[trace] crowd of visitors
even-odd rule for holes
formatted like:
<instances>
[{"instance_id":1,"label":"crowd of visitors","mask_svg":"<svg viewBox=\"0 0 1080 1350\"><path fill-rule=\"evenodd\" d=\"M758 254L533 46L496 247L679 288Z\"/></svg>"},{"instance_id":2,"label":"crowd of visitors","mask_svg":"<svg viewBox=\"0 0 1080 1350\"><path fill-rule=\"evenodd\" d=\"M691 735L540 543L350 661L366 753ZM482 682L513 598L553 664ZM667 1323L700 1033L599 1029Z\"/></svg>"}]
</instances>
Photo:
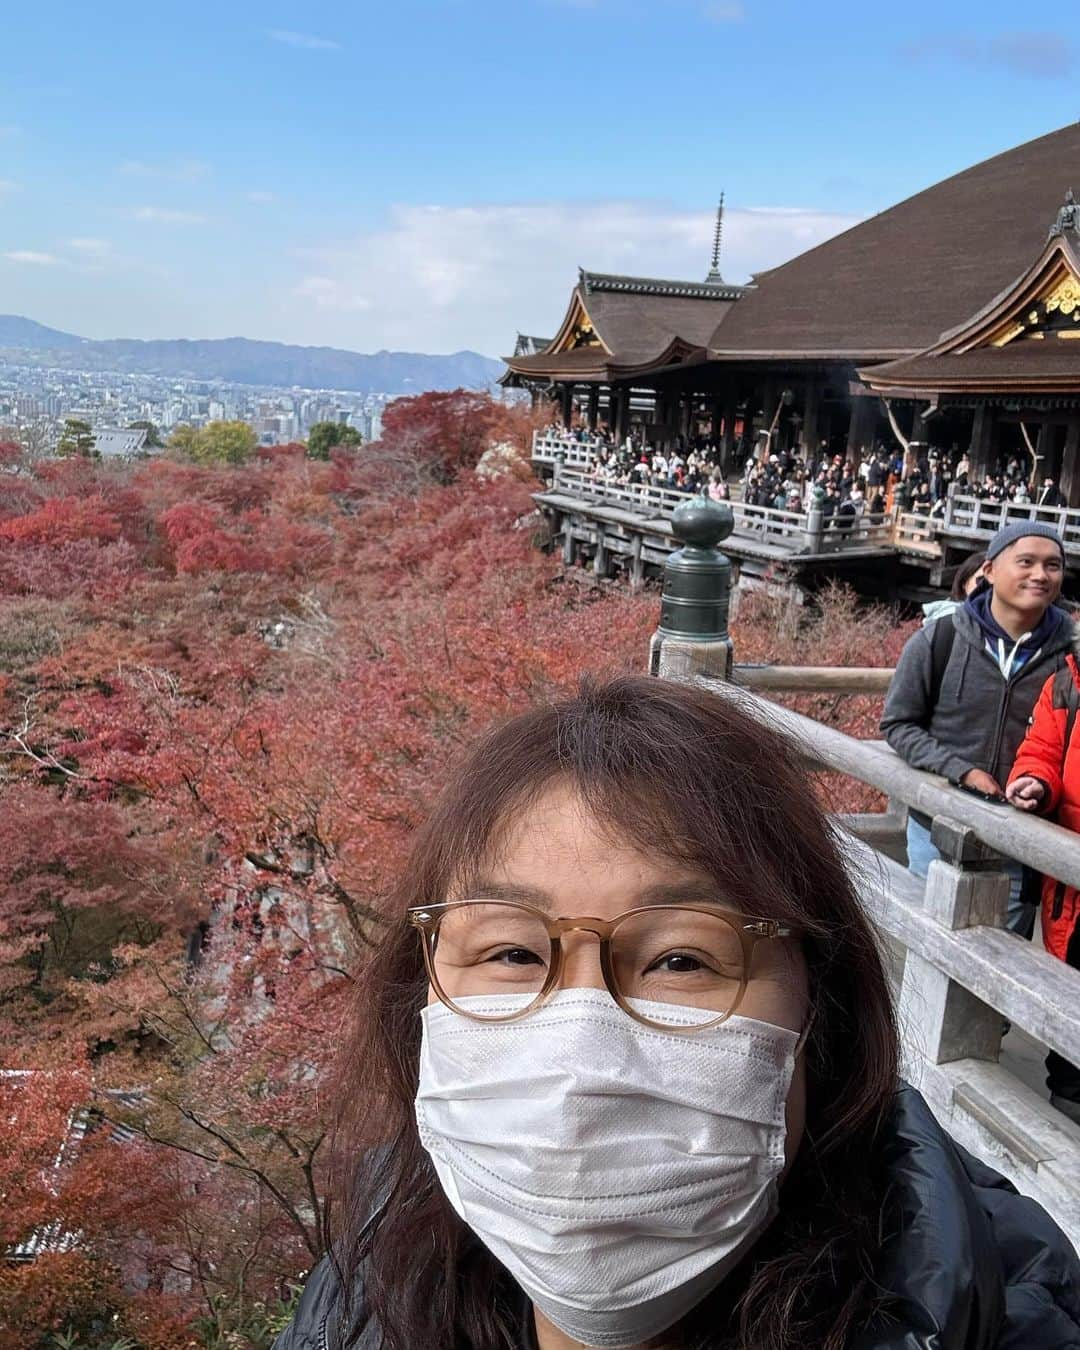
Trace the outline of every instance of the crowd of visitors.
<instances>
[{"instance_id":1,"label":"crowd of visitors","mask_svg":"<svg viewBox=\"0 0 1080 1350\"><path fill-rule=\"evenodd\" d=\"M1031 478L1031 462L1015 454L1001 460L994 474L973 475L969 456L957 446L920 448L905 469L905 454L878 446L851 457L834 452L823 439L814 453L784 448L767 451L762 440L755 449L740 441L734 460L743 467L734 491L746 505L803 513L819 505L825 522L841 526L859 516L882 517L893 510L941 518L952 484L961 493L987 502L1052 507L1066 506L1066 500L1054 478L1044 475L1038 483ZM553 423L549 434L578 442L592 457L592 472L599 481L622 486L652 486L691 494L704 492L717 501L733 496L719 446L710 437L676 437L669 449L652 446L637 429L618 444L602 430L592 432L580 425L569 432Z\"/></svg>"}]
</instances>

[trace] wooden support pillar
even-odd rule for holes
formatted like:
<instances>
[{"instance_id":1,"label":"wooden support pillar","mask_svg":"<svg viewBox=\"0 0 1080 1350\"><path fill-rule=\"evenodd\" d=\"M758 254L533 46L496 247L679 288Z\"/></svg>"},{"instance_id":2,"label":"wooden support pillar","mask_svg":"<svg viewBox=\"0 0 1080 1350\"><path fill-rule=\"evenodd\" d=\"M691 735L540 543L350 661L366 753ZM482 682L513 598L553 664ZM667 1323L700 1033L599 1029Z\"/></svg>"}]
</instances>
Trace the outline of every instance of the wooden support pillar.
<instances>
[{"instance_id":1,"label":"wooden support pillar","mask_svg":"<svg viewBox=\"0 0 1080 1350\"><path fill-rule=\"evenodd\" d=\"M808 462L816 456L819 437L818 426L819 422L820 390L816 381L806 381L804 396L804 406L802 428L802 443L805 456Z\"/></svg>"},{"instance_id":2,"label":"wooden support pillar","mask_svg":"<svg viewBox=\"0 0 1080 1350\"><path fill-rule=\"evenodd\" d=\"M570 519L567 515L562 522L562 560L564 566L569 567L575 563L575 542Z\"/></svg>"},{"instance_id":3,"label":"wooden support pillar","mask_svg":"<svg viewBox=\"0 0 1080 1350\"><path fill-rule=\"evenodd\" d=\"M857 462L865 451L872 447L877 417L877 397L855 396L852 401L852 409L846 450L848 462Z\"/></svg>"},{"instance_id":4,"label":"wooden support pillar","mask_svg":"<svg viewBox=\"0 0 1080 1350\"><path fill-rule=\"evenodd\" d=\"M780 394L776 381L772 378L765 380L762 405L763 409L761 430L767 432L772 428L778 407ZM776 439L775 435L766 440L761 437L761 458L767 460L770 454L774 453Z\"/></svg>"},{"instance_id":5,"label":"wooden support pillar","mask_svg":"<svg viewBox=\"0 0 1080 1350\"><path fill-rule=\"evenodd\" d=\"M1060 477L1060 490L1065 497L1067 506L1076 507L1080 502L1080 411L1076 411L1069 422L1063 451L1062 466Z\"/></svg>"},{"instance_id":6,"label":"wooden support pillar","mask_svg":"<svg viewBox=\"0 0 1080 1350\"><path fill-rule=\"evenodd\" d=\"M690 435L694 400L691 395L687 393L679 396L678 429L684 440L684 445Z\"/></svg>"},{"instance_id":7,"label":"wooden support pillar","mask_svg":"<svg viewBox=\"0 0 1080 1350\"><path fill-rule=\"evenodd\" d=\"M630 403L630 390L628 386L619 386L611 389L611 398L614 404L613 421L613 432L616 442L622 443L628 435Z\"/></svg>"},{"instance_id":8,"label":"wooden support pillar","mask_svg":"<svg viewBox=\"0 0 1080 1350\"><path fill-rule=\"evenodd\" d=\"M719 398L713 398L709 403L710 417L710 441L713 445L720 446L721 442L721 426L723 419L723 401Z\"/></svg>"},{"instance_id":9,"label":"wooden support pillar","mask_svg":"<svg viewBox=\"0 0 1080 1350\"><path fill-rule=\"evenodd\" d=\"M573 385L565 384L560 387L561 417L564 429L568 429L572 426L573 408Z\"/></svg>"},{"instance_id":10,"label":"wooden support pillar","mask_svg":"<svg viewBox=\"0 0 1080 1350\"><path fill-rule=\"evenodd\" d=\"M599 402L599 386L594 384L588 387L586 417L588 431L596 432L598 422Z\"/></svg>"},{"instance_id":11,"label":"wooden support pillar","mask_svg":"<svg viewBox=\"0 0 1080 1350\"><path fill-rule=\"evenodd\" d=\"M609 574L609 557L602 525L597 527L596 546L593 561L593 572L599 578L606 578Z\"/></svg>"},{"instance_id":12,"label":"wooden support pillar","mask_svg":"<svg viewBox=\"0 0 1080 1350\"><path fill-rule=\"evenodd\" d=\"M904 456L903 474L905 478L913 471L920 459L924 458L928 451L928 434L924 412L917 407L913 417L913 424L908 446Z\"/></svg>"},{"instance_id":13,"label":"wooden support pillar","mask_svg":"<svg viewBox=\"0 0 1080 1350\"><path fill-rule=\"evenodd\" d=\"M737 419L739 398L737 385L732 380L724 400L723 423L723 430L721 442L721 463L725 471L730 471L735 450L735 424Z\"/></svg>"},{"instance_id":14,"label":"wooden support pillar","mask_svg":"<svg viewBox=\"0 0 1080 1350\"><path fill-rule=\"evenodd\" d=\"M990 405L983 403L977 406L974 414L971 438L968 452L971 465L971 477L974 482L980 481L990 472L990 460L994 431L994 410Z\"/></svg>"},{"instance_id":15,"label":"wooden support pillar","mask_svg":"<svg viewBox=\"0 0 1080 1350\"><path fill-rule=\"evenodd\" d=\"M642 554L644 540L642 533L636 532L633 537L631 548L630 585L632 593L640 590L644 581L644 562Z\"/></svg>"}]
</instances>

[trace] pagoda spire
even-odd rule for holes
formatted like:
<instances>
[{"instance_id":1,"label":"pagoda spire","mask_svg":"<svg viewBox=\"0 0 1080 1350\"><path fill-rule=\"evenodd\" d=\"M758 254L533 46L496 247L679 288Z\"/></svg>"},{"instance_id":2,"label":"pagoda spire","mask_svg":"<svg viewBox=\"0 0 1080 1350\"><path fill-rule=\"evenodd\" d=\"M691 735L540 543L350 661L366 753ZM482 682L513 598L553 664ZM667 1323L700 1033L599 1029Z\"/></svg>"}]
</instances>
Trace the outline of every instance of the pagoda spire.
<instances>
[{"instance_id":1,"label":"pagoda spire","mask_svg":"<svg viewBox=\"0 0 1080 1350\"><path fill-rule=\"evenodd\" d=\"M724 200L725 194L721 192L717 211L710 271L705 280L710 283L721 284L723 280L720 269L720 261L722 242Z\"/></svg>"}]
</instances>

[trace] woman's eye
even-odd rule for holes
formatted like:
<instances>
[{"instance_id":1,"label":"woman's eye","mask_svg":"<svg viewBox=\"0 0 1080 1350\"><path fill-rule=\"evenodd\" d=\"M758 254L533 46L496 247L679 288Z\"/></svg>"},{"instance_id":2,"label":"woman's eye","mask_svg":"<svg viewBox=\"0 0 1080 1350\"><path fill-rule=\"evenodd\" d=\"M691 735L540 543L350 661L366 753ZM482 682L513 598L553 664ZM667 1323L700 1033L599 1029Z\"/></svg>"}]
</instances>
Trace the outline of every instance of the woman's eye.
<instances>
[{"instance_id":1,"label":"woman's eye","mask_svg":"<svg viewBox=\"0 0 1080 1350\"><path fill-rule=\"evenodd\" d=\"M541 959L536 953L524 948L510 948L494 953L491 959L497 962L514 965L542 964Z\"/></svg>"},{"instance_id":2,"label":"woman's eye","mask_svg":"<svg viewBox=\"0 0 1080 1350\"><path fill-rule=\"evenodd\" d=\"M653 963L648 969L649 971L660 970L670 973L691 973L703 969L703 963L697 958L685 953L670 953Z\"/></svg>"}]
</instances>

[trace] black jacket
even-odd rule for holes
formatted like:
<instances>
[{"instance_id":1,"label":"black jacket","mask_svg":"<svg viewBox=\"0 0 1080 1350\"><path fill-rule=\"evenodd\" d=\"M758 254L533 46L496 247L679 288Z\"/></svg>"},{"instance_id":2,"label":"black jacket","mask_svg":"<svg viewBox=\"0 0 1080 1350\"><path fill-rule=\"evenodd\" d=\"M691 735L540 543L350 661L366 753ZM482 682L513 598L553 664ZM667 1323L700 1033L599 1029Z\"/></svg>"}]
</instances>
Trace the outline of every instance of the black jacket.
<instances>
[{"instance_id":1,"label":"black jacket","mask_svg":"<svg viewBox=\"0 0 1080 1350\"><path fill-rule=\"evenodd\" d=\"M1036 1202L1019 1195L1007 1181L956 1145L937 1123L919 1093L905 1087L897 1094L894 1112L881 1141L883 1171L887 1181L884 1242L876 1280L891 1297L889 1313L855 1337L849 1350L1080 1350L1080 1261L1068 1240ZM274 1350L339 1350L334 1317L340 1288L330 1263L324 1260L311 1275L292 1324L276 1340ZM361 1350L380 1350L378 1329L368 1324L360 1341ZM530 1343L523 1328L521 1346Z\"/></svg>"}]
</instances>

